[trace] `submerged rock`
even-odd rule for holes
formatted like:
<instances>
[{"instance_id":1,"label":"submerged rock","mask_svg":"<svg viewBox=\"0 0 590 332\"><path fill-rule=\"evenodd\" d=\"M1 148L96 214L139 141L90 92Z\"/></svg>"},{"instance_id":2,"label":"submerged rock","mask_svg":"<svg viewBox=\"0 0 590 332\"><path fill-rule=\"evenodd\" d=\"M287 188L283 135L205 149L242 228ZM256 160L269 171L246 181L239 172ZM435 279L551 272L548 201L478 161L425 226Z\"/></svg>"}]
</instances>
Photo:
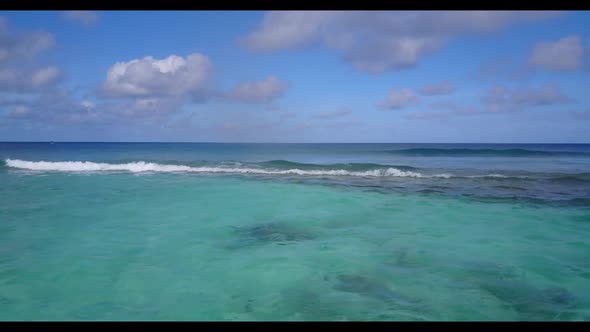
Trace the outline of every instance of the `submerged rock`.
<instances>
[{"instance_id":1,"label":"submerged rock","mask_svg":"<svg viewBox=\"0 0 590 332\"><path fill-rule=\"evenodd\" d=\"M566 319L572 314L572 310L576 304L576 297L566 289L559 287L554 287L543 289L536 288L531 285L519 280L498 280L495 282L487 282L482 284L481 288L500 300L514 308L520 315L522 319L543 320L553 320Z\"/></svg>"},{"instance_id":2,"label":"submerged rock","mask_svg":"<svg viewBox=\"0 0 590 332\"><path fill-rule=\"evenodd\" d=\"M421 301L421 300L407 296L392 290L384 284L376 280L358 275L341 274L336 277L337 282L333 289L341 291L353 293L363 296L374 298L396 306L409 307L416 307Z\"/></svg>"},{"instance_id":3,"label":"submerged rock","mask_svg":"<svg viewBox=\"0 0 590 332\"><path fill-rule=\"evenodd\" d=\"M576 299L574 295L566 289L561 287L551 287L543 290L542 293L543 297L549 300L549 302L557 305L569 307L573 306L576 302Z\"/></svg>"},{"instance_id":4,"label":"submerged rock","mask_svg":"<svg viewBox=\"0 0 590 332\"><path fill-rule=\"evenodd\" d=\"M347 320L347 315L346 310L348 306L340 301L336 301L328 296L329 294L320 289L312 289L307 285L301 285L293 287L289 287L281 291L282 299L279 305L283 312L287 313L293 318L297 320L314 321L330 321Z\"/></svg>"},{"instance_id":5,"label":"submerged rock","mask_svg":"<svg viewBox=\"0 0 590 332\"><path fill-rule=\"evenodd\" d=\"M394 258L389 260L389 263L400 268L413 269L421 267L425 267L424 255L422 250L410 249L406 247L401 247L394 251Z\"/></svg>"},{"instance_id":6,"label":"submerged rock","mask_svg":"<svg viewBox=\"0 0 590 332\"><path fill-rule=\"evenodd\" d=\"M471 277L475 277L481 279L488 279L492 280L516 278L521 276L516 268L511 266L491 262L479 261L473 262L468 262L463 265L461 270L468 273Z\"/></svg>"},{"instance_id":7,"label":"submerged rock","mask_svg":"<svg viewBox=\"0 0 590 332\"><path fill-rule=\"evenodd\" d=\"M271 243L282 244L290 242L296 242L314 239L316 237L311 233L287 224L279 223L265 223L255 225L235 228L236 232L247 242Z\"/></svg>"}]
</instances>

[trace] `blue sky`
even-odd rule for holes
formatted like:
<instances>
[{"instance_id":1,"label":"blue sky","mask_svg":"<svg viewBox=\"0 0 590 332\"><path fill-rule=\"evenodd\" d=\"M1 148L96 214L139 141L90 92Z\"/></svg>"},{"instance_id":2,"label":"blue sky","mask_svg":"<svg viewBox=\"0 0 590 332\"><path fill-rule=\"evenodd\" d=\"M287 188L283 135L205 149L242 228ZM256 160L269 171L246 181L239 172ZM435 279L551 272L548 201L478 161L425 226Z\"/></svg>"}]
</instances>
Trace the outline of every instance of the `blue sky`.
<instances>
[{"instance_id":1,"label":"blue sky","mask_svg":"<svg viewBox=\"0 0 590 332\"><path fill-rule=\"evenodd\" d=\"M590 142L590 12L366 12L152 11L72 12L50 11L0 12L0 141L181 141L278 142Z\"/></svg>"}]
</instances>

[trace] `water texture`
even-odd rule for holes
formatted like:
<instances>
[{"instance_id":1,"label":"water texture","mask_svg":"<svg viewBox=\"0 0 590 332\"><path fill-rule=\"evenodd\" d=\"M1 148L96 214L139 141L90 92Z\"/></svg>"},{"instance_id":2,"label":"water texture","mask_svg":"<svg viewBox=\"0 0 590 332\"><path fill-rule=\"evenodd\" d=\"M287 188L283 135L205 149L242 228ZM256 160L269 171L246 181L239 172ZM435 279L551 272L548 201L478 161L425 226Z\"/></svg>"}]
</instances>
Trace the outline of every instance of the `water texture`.
<instances>
[{"instance_id":1,"label":"water texture","mask_svg":"<svg viewBox=\"0 0 590 332\"><path fill-rule=\"evenodd\" d=\"M0 143L0 320L333 320L466 320L590 320L590 145L372 144L51 143Z\"/></svg>"}]
</instances>

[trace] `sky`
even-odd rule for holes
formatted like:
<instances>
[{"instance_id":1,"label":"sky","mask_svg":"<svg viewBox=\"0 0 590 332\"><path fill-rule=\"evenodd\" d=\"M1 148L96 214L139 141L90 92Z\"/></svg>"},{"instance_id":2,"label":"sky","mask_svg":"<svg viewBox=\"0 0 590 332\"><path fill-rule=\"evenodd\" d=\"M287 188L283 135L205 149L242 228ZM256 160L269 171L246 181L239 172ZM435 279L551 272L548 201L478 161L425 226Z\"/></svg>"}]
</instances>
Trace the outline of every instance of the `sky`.
<instances>
[{"instance_id":1,"label":"sky","mask_svg":"<svg viewBox=\"0 0 590 332\"><path fill-rule=\"evenodd\" d=\"M590 12L524 11L98 11L0 11L0 141L294 142L586 143L590 143Z\"/></svg>"}]
</instances>

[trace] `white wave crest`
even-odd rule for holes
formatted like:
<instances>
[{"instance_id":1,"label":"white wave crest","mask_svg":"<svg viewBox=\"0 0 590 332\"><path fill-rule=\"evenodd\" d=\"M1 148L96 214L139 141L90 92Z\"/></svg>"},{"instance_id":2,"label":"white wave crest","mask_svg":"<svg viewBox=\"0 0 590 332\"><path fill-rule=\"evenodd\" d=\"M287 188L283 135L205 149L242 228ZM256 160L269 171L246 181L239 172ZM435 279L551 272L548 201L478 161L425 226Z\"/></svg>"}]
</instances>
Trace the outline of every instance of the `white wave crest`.
<instances>
[{"instance_id":1,"label":"white wave crest","mask_svg":"<svg viewBox=\"0 0 590 332\"><path fill-rule=\"evenodd\" d=\"M493 173L493 174L478 175L466 176L469 178L504 178L508 179L509 178L527 179L530 177L526 176L519 176L513 175L515 176L510 176L506 175Z\"/></svg>"},{"instance_id":2,"label":"white wave crest","mask_svg":"<svg viewBox=\"0 0 590 332\"><path fill-rule=\"evenodd\" d=\"M7 166L15 168L37 171L83 172L120 171L124 171L136 173L145 172L180 172L203 173L223 173L246 174L290 175L341 176L384 177L442 177L447 178L451 175L443 174L428 176L420 173L408 171L403 171L395 168L379 169L364 171L330 170L312 170L290 169L283 170L275 169L268 169L237 167L194 167L183 165L167 165L140 161L131 163L119 164L99 163L84 161L49 162L45 161L31 161L6 159Z\"/></svg>"}]
</instances>

